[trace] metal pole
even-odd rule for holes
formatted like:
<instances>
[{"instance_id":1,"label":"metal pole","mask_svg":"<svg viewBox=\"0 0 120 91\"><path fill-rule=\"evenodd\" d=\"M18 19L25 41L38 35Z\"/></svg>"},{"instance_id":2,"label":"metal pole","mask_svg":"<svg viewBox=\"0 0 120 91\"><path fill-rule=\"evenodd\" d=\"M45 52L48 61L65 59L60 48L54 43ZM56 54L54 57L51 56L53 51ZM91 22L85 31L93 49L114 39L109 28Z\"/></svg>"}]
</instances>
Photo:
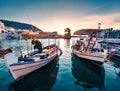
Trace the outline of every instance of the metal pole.
<instances>
[{"instance_id":1,"label":"metal pole","mask_svg":"<svg viewBox=\"0 0 120 91\"><path fill-rule=\"evenodd\" d=\"M86 50L87 52L91 39L92 41L92 33L91 35L87 45Z\"/></svg>"},{"instance_id":2,"label":"metal pole","mask_svg":"<svg viewBox=\"0 0 120 91\"><path fill-rule=\"evenodd\" d=\"M107 30L107 39L108 39L109 36L109 31ZM106 44L106 49L108 50L108 42L107 42L107 44ZM108 41L108 40L107 40Z\"/></svg>"},{"instance_id":3,"label":"metal pole","mask_svg":"<svg viewBox=\"0 0 120 91\"><path fill-rule=\"evenodd\" d=\"M19 32L20 42L20 46L19 44L20 47L20 51L22 57L22 49L21 42L22 44L21 40L21 36Z\"/></svg>"},{"instance_id":4,"label":"metal pole","mask_svg":"<svg viewBox=\"0 0 120 91\"><path fill-rule=\"evenodd\" d=\"M56 44L56 36L55 38L55 46Z\"/></svg>"},{"instance_id":5,"label":"metal pole","mask_svg":"<svg viewBox=\"0 0 120 91\"><path fill-rule=\"evenodd\" d=\"M31 41L31 52L32 50L32 40ZM31 38L32 39L32 35Z\"/></svg>"},{"instance_id":6,"label":"metal pole","mask_svg":"<svg viewBox=\"0 0 120 91\"><path fill-rule=\"evenodd\" d=\"M48 45L50 50L50 45L49 47L50 43L50 34L48 34Z\"/></svg>"}]
</instances>

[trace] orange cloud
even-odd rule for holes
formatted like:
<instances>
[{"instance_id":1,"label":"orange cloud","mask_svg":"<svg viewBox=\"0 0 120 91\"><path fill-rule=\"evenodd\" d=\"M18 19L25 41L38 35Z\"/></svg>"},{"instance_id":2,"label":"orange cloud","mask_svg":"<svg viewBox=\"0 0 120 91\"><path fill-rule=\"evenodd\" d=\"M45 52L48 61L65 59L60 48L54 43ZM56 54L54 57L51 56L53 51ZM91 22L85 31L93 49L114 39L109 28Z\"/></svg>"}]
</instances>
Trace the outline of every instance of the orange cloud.
<instances>
[{"instance_id":1,"label":"orange cloud","mask_svg":"<svg viewBox=\"0 0 120 91\"><path fill-rule=\"evenodd\" d=\"M80 17L72 17L72 15L70 15L66 18L67 17L62 17L58 16L60 17L55 16L57 17L52 17L47 20L45 19L41 21L34 21L34 24L42 29L42 30L47 31L60 31L58 30L61 26L61 28L70 28L72 31L72 33L77 30L87 28L98 28L98 23L101 23L101 28L107 28L120 29L120 13L113 13L115 14L110 14L92 15L82 17L78 16Z\"/></svg>"}]
</instances>

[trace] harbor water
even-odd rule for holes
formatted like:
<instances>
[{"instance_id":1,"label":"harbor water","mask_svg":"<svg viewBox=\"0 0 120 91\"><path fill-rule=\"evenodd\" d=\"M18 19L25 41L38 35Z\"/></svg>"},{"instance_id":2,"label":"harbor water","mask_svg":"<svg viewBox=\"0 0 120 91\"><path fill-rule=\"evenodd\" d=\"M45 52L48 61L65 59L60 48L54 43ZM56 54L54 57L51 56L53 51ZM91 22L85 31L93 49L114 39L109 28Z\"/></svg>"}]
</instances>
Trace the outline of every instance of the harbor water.
<instances>
[{"instance_id":1,"label":"harbor water","mask_svg":"<svg viewBox=\"0 0 120 91\"><path fill-rule=\"evenodd\" d=\"M73 38L69 40L64 39L56 40L50 39L52 40L44 39L39 39L42 43L44 47L52 42L59 41L59 45L63 52L63 54L59 57L61 58L56 58L53 62L42 68L32 73L21 80L19 81L15 81L9 72L9 71L6 67L4 61L4 59L0 59L0 91L45 91L89 91L120 91L120 69L117 65L107 59L103 66L103 67L100 68L95 66L90 63L80 59L74 55L71 55L72 48L71 50L72 43L74 39ZM23 53L26 53L32 49L33 49L30 43L30 41L18 40L3 40L5 41L0 41L0 49L12 48L16 53L17 56L21 55L20 54L19 50L20 52L22 50ZM50 42L48 44L48 41L52 41Z\"/></svg>"}]
</instances>

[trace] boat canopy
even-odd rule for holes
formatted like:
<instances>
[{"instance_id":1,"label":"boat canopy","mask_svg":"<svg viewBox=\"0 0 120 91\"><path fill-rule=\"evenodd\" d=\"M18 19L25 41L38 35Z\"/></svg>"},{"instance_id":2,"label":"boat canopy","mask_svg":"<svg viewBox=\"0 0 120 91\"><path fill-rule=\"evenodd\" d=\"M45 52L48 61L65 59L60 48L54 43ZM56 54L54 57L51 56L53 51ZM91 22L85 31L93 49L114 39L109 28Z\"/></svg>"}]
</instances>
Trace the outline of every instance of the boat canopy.
<instances>
[{"instance_id":1,"label":"boat canopy","mask_svg":"<svg viewBox=\"0 0 120 91\"><path fill-rule=\"evenodd\" d=\"M90 35L94 33L98 33L107 31L109 29L80 29L82 30L78 30L74 32L74 35Z\"/></svg>"},{"instance_id":2,"label":"boat canopy","mask_svg":"<svg viewBox=\"0 0 120 91\"><path fill-rule=\"evenodd\" d=\"M32 39L36 37L48 37L52 34L48 32L24 32L23 31L22 36L25 40Z\"/></svg>"}]
</instances>

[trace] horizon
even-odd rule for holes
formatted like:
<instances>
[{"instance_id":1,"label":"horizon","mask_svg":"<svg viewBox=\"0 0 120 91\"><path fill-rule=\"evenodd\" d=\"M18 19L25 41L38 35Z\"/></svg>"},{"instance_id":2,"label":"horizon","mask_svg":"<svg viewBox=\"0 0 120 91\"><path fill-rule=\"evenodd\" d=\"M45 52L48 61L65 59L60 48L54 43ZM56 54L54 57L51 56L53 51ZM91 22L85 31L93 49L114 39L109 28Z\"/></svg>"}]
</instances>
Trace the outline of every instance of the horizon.
<instances>
[{"instance_id":1,"label":"horizon","mask_svg":"<svg viewBox=\"0 0 120 91\"><path fill-rule=\"evenodd\" d=\"M0 15L0 19L4 19L6 20L20 22L24 23L31 24L43 30L43 31L47 31L51 32L56 31L61 34L63 33L65 28L70 28L72 32L72 33L77 30L87 28L98 28L98 23L101 23L101 28L107 28L120 29L120 12L119 10L120 6L120 1L118 0L104 0L106 1L100 0L58 0L33 0L35 1L29 0L0 0L0 9L1 13Z\"/></svg>"}]
</instances>

